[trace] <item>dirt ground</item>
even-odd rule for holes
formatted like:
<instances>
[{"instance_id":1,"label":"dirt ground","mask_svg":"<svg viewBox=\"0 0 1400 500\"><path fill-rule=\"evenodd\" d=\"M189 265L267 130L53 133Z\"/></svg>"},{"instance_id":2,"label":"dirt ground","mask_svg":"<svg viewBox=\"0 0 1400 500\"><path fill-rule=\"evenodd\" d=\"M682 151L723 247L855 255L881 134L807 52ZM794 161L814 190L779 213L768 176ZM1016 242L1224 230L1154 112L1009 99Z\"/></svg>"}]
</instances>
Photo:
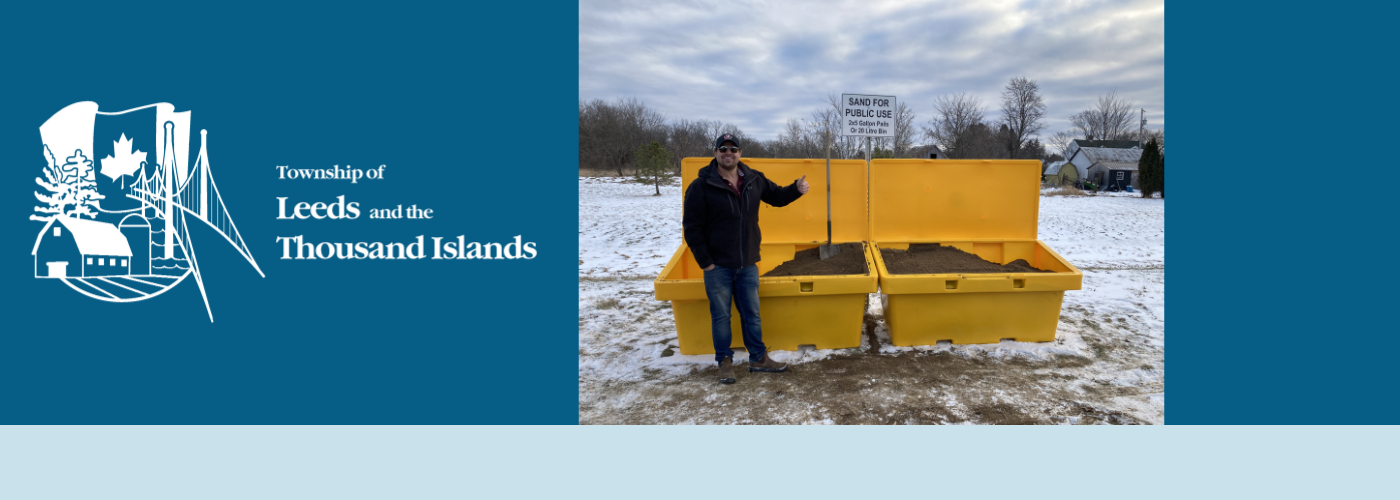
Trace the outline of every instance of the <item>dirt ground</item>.
<instances>
[{"instance_id":1,"label":"dirt ground","mask_svg":"<svg viewBox=\"0 0 1400 500\"><path fill-rule=\"evenodd\" d=\"M1017 259L1004 265L985 260L975 255L954 247L944 246L936 244L911 244L907 250L887 249L880 249L886 268L893 274L986 273L1034 273L1049 272L1032 267L1025 259Z\"/></svg>"},{"instance_id":2,"label":"dirt ground","mask_svg":"<svg viewBox=\"0 0 1400 500\"><path fill-rule=\"evenodd\" d=\"M822 352L774 352L774 358L794 363L787 373L749 373L741 350L736 356L737 384L718 385L713 364L700 355L682 365L667 365L664 360L676 358L673 322L669 333L638 345L614 345L618 355L655 357L656 364L640 363L638 376L604 381L580 375L580 422L586 424L683 424L706 423L757 424L1147 424L1163 422L1164 350L1156 335L1134 329L1133 313L1104 314L1074 305L1063 308L1057 342L899 348L890 345L876 294L865 318L865 337L860 348ZM669 321L669 302L620 307L616 312L634 315L636 327ZM636 297L639 292L650 294L650 281L582 282L585 288ZM581 363L609 353L580 351Z\"/></svg>"}]
</instances>

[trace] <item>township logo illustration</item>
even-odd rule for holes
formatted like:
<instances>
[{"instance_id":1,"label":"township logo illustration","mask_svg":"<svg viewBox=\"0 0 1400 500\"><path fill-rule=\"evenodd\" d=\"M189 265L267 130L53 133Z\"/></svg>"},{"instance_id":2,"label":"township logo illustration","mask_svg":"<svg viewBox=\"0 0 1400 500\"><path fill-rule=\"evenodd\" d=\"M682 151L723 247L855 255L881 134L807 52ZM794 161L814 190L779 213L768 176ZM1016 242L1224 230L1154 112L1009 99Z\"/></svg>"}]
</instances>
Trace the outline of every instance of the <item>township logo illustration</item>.
<instances>
[{"instance_id":1,"label":"township logo illustration","mask_svg":"<svg viewBox=\"0 0 1400 500\"><path fill-rule=\"evenodd\" d=\"M260 275L264 276L225 208L211 172L206 150L207 131L200 130L200 149L192 167L188 161L191 110L177 112L171 103L159 103L117 112L101 112L96 102L78 102L61 109L39 127L47 166L36 180L40 189L34 192L39 202L29 219L46 222L35 239L33 250L35 278L57 280L88 297L111 302L134 302L156 297L192 276L199 288L212 323L213 317L191 237L190 223L211 228L237 250Z\"/></svg>"}]
</instances>

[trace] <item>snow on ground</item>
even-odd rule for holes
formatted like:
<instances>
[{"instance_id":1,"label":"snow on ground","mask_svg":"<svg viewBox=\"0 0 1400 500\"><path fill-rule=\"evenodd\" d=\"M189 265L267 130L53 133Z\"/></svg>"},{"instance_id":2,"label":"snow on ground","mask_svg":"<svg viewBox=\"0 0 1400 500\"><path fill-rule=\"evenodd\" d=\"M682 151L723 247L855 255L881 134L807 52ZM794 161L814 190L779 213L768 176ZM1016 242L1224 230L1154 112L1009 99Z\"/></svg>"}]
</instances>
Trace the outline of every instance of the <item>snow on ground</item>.
<instances>
[{"instance_id":1,"label":"snow on ground","mask_svg":"<svg viewBox=\"0 0 1400 500\"><path fill-rule=\"evenodd\" d=\"M648 274L654 279L682 242L681 230L682 208L680 181L661 187L661 196L654 196L655 187L638 185L629 179L607 177L580 177L579 208L580 276Z\"/></svg>"},{"instance_id":2,"label":"snow on ground","mask_svg":"<svg viewBox=\"0 0 1400 500\"><path fill-rule=\"evenodd\" d=\"M794 364L787 374L750 374L745 370L742 351L736 358L739 383L726 387L715 382L713 355L679 355L670 303L655 301L652 282L682 241L680 185L662 187L662 196L653 196L655 188L613 178L580 178L579 356L580 416L581 423L1050 423L1162 423L1164 417L1165 279L1164 201L1119 193L1079 197L1041 196L1039 238L1084 272L1083 290L1066 292L1055 342L899 347L890 345L878 294L872 294L862 346L852 349L773 353L774 358Z\"/></svg>"},{"instance_id":3,"label":"snow on ground","mask_svg":"<svg viewBox=\"0 0 1400 500\"><path fill-rule=\"evenodd\" d=\"M1160 269L1164 267L1165 253L1164 237L1165 219L1163 199L1148 200L1125 193L1109 193L1087 197L1041 196L1038 237L1082 270L1091 269Z\"/></svg>"}]
</instances>

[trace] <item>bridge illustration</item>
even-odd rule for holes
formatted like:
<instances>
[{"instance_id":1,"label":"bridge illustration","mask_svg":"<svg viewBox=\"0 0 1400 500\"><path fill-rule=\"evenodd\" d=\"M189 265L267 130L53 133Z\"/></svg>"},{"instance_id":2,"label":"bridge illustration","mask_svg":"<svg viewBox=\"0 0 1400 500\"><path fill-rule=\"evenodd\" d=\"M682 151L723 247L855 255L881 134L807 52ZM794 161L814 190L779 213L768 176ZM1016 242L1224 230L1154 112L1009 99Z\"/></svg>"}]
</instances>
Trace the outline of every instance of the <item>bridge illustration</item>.
<instances>
[{"instance_id":1,"label":"bridge illustration","mask_svg":"<svg viewBox=\"0 0 1400 500\"><path fill-rule=\"evenodd\" d=\"M103 217L122 218L116 225L95 220L100 215L92 214L90 219L78 210L51 217L36 241L34 250L36 278L56 278L86 296L109 302L136 302L161 295L192 276L200 291L211 322L213 315L190 228L191 224L202 224L213 230L238 252L259 275L265 277L228 211L212 174L207 149L208 132L201 129L198 157L185 176L178 175L176 122L172 119L161 124L160 162L151 168L143 161L133 182L122 182L122 197L140 202L138 207L122 210L106 210L96 203L90 204ZM84 170L70 165L91 165L80 148L59 171L70 178Z\"/></svg>"}]
</instances>

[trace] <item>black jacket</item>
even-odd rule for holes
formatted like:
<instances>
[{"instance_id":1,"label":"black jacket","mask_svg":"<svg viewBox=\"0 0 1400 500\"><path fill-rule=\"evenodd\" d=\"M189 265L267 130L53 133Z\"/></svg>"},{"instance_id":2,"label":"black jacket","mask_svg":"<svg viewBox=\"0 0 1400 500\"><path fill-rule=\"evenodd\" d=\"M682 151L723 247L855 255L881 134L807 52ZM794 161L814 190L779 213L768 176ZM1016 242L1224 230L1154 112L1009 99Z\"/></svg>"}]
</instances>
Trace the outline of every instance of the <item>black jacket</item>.
<instances>
[{"instance_id":1,"label":"black jacket","mask_svg":"<svg viewBox=\"0 0 1400 500\"><path fill-rule=\"evenodd\" d=\"M714 264L723 267L745 267L759 261L761 237L758 218L759 200L773 206L782 208L801 197L795 182L783 188L766 179L764 175L740 162L738 168L741 174L740 195L736 195L719 173L717 161L712 160L710 165L701 169L696 180L692 181L685 192L683 223L685 241L702 269Z\"/></svg>"}]
</instances>

